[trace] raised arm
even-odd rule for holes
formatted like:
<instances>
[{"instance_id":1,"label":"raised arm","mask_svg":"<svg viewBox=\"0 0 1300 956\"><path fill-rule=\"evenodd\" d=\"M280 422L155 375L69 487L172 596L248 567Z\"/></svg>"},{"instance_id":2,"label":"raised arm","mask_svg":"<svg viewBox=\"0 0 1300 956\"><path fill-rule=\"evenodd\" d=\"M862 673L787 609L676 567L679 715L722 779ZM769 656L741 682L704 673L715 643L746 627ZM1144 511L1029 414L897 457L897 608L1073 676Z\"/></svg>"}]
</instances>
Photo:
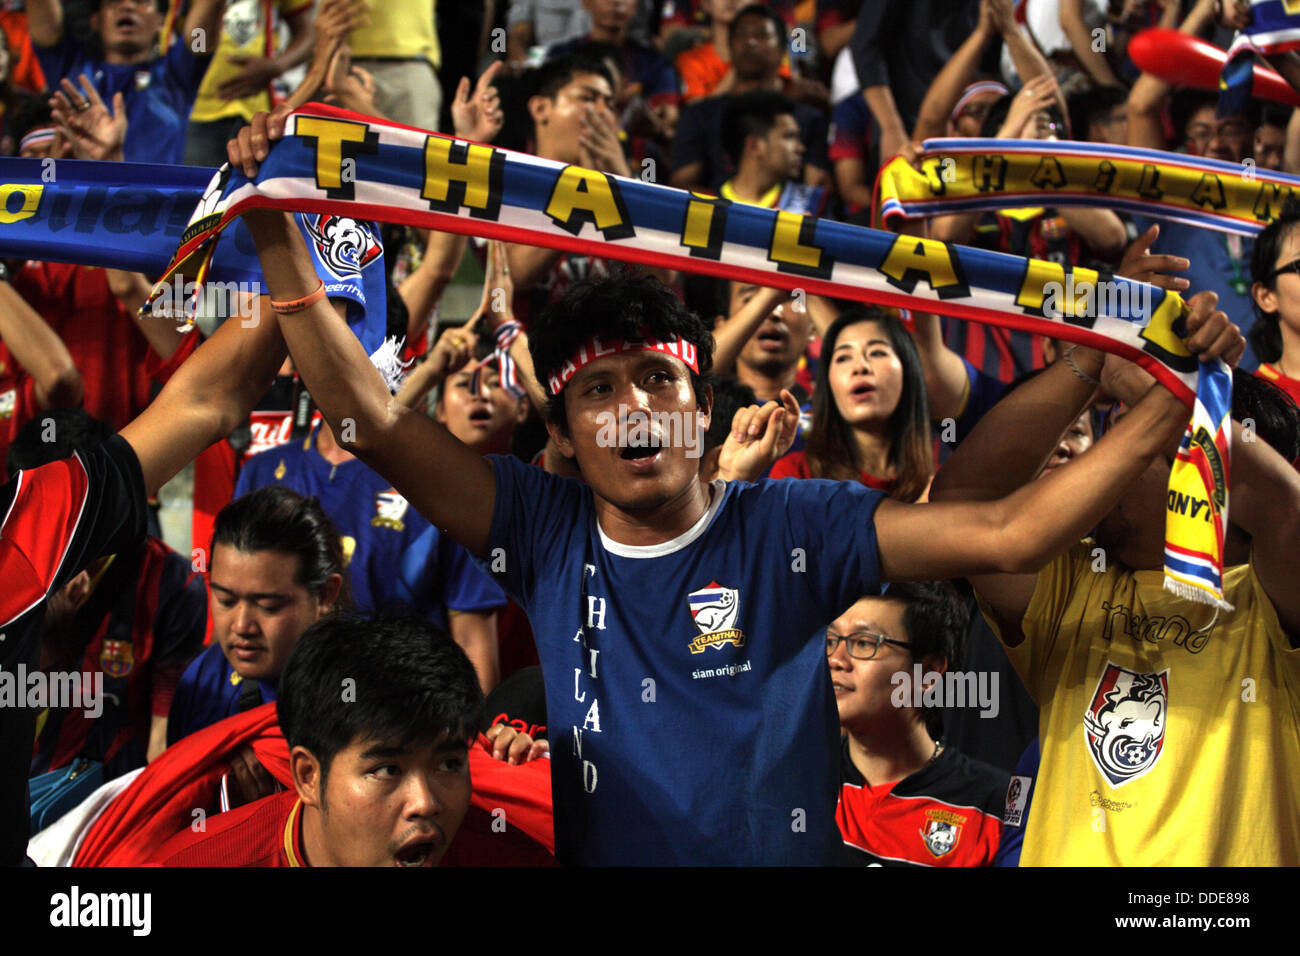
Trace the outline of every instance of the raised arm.
<instances>
[{"instance_id":1,"label":"raised arm","mask_svg":"<svg viewBox=\"0 0 1300 956\"><path fill-rule=\"evenodd\" d=\"M982 55L997 33L993 20L992 0L981 0L979 18L976 29L961 45L931 83L919 109L913 138L919 141L945 135L949 117L962 92L976 75Z\"/></svg>"},{"instance_id":2,"label":"raised arm","mask_svg":"<svg viewBox=\"0 0 1300 956\"><path fill-rule=\"evenodd\" d=\"M226 0L193 0L186 15L182 40L189 45L195 36L203 36L207 38L207 49L215 51L217 40L220 36Z\"/></svg>"},{"instance_id":3,"label":"raised arm","mask_svg":"<svg viewBox=\"0 0 1300 956\"><path fill-rule=\"evenodd\" d=\"M715 332L715 350L713 364L713 371L721 376L733 374L737 359L745 345L767 317L781 303L789 299L789 293L785 290L766 287L757 287L736 311Z\"/></svg>"},{"instance_id":4,"label":"raised arm","mask_svg":"<svg viewBox=\"0 0 1300 956\"><path fill-rule=\"evenodd\" d=\"M1173 88L1171 84L1144 71L1131 88L1127 104L1128 126L1128 145L1139 147L1162 150L1166 148L1161 116L1164 101ZM1180 32L1194 36L1214 21L1217 0L1199 0L1179 28ZM1178 4L1166 4L1166 9L1177 8ZM1181 136L1183 131L1177 130L1175 136Z\"/></svg>"},{"instance_id":5,"label":"raised arm","mask_svg":"<svg viewBox=\"0 0 1300 956\"><path fill-rule=\"evenodd\" d=\"M1091 34L1085 22L1083 12L1083 0L1060 0L1058 17L1060 26L1070 42L1075 55L1084 69L1094 82L1103 86L1119 86L1123 85L1111 68L1104 54L1095 49Z\"/></svg>"},{"instance_id":6,"label":"raised arm","mask_svg":"<svg viewBox=\"0 0 1300 956\"><path fill-rule=\"evenodd\" d=\"M246 317L232 316L189 358L170 379L160 394L143 413L120 431L135 451L143 471L146 494L151 494L214 442L226 437L241 423L270 386L286 354L275 318L265 299L242 298L240 310Z\"/></svg>"},{"instance_id":7,"label":"raised arm","mask_svg":"<svg viewBox=\"0 0 1300 956\"><path fill-rule=\"evenodd\" d=\"M493 471L487 461L458 441L441 425L393 397L361 345L327 300L321 299L306 309L278 317L294 362L313 397L344 446L393 483L395 488L433 523L478 556L487 552L495 494ZM296 300L311 295L321 284L309 258L306 246L290 214L255 209L244 216L255 242L271 297L278 301ZM251 134L246 127L239 141L251 158ZM254 125L265 135L265 117L259 114Z\"/></svg>"},{"instance_id":8,"label":"raised arm","mask_svg":"<svg viewBox=\"0 0 1300 956\"><path fill-rule=\"evenodd\" d=\"M25 8L30 36L33 43L47 48L56 46L63 37L64 20L61 0L27 0Z\"/></svg>"},{"instance_id":9,"label":"raised arm","mask_svg":"<svg viewBox=\"0 0 1300 956\"><path fill-rule=\"evenodd\" d=\"M67 348L60 337L7 281L0 281L0 339L8 348L12 358L32 376L36 401L42 408L75 406L81 401L83 386L82 379Z\"/></svg>"}]
</instances>

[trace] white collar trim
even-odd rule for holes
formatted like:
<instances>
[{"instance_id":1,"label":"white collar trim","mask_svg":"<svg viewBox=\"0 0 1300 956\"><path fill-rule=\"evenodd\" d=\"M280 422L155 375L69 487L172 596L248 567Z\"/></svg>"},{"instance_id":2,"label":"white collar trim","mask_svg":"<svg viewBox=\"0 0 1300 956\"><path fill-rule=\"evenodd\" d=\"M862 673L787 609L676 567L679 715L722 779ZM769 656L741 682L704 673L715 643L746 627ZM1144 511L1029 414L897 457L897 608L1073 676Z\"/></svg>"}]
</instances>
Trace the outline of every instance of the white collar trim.
<instances>
[{"instance_id":1,"label":"white collar trim","mask_svg":"<svg viewBox=\"0 0 1300 956\"><path fill-rule=\"evenodd\" d=\"M690 529L677 537L659 544L640 546L629 545L616 542L609 538L600 526L599 518L595 521L602 546L607 551L619 557L642 559L656 558L677 552L688 546L703 535L720 509L725 495L725 481L716 478L710 485L711 502L705 512Z\"/></svg>"}]
</instances>

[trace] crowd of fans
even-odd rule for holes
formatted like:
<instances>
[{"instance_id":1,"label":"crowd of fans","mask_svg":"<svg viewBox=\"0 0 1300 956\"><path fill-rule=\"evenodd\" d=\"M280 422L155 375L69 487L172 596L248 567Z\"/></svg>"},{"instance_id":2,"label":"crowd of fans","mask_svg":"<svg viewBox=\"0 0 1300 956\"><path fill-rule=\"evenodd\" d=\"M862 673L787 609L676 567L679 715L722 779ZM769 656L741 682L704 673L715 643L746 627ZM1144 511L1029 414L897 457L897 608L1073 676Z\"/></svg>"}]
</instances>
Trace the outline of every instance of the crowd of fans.
<instances>
[{"instance_id":1,"label":"crowd of fans","mask_svg":"<svg viewBox=\"0 0 1300 956\"><path fill-rule=\"evenodd\" d=\"M314 214L249 213L269 298L256 329L204 315L195 329L141 308L156 277L68 263L0 263L0 633L3 671L80 672L103 698L95 716L78 703L0 707L0 863L124 860L182 865L466 865L494 862L1001 865L1300 864L1300 203L1288 203L1256 240L1097 207L1010 207L912 224L931 238L1149 281L1191 300L1187 349L1235 365L1225 611L1183 601L1161 588L1165 489L1189 412L1133 363L1025 331L662 270L630 270L600 257ZM879 167L933 136L1066 140L1141 147L1300 174L1300 111L1256 99L1244 114L1217 116L1216 97L1139 71L1126 52L1134 32L1161 25L1226 46L1250 9L1238 0L483 0L25 0L0 12L0 154L256 169L252 140L287 96L731 200L870 226ZM615 406L711 414L700 448L598 447L595 421ZM381 302L408 369L393 395L353 346L343 320ZM152 494L194 463L192 553L164 544ZM443 298L457 276L483 272L480 306L460 315ZM312 293L333 247L356 250L343 283ZM635 346L647 339L692 344L696 362ZM572 365L591 338L625 343L604 359ZM493 354L508 323L512 366Z\"/></svg>"}]
</instances>

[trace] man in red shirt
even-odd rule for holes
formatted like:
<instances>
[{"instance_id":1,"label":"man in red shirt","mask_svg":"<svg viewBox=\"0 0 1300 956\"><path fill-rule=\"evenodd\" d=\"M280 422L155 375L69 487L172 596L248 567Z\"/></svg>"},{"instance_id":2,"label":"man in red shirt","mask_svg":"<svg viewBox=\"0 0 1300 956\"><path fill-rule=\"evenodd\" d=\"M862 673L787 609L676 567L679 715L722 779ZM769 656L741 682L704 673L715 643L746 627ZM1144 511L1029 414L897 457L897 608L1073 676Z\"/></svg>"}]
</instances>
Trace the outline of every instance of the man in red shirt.
<instances>
[{"instance_id":1,"label":"man in red shirt","mask_svg":"<svg viewBox=\"0 0 1300 956\"><path fill-rule=\"evenodd\" d=\"M446 853L469 808L471 796L468 743L479 725L483 699L474 669L457 645L427 622L414 619L366 619L348 615L324 618L303 633L283 673L277 703L278 718L289 745L293 789L213 818L202 832L183 831L162 845L149 862L170 866L434 866Z\"/></svg>"}]
</instances>

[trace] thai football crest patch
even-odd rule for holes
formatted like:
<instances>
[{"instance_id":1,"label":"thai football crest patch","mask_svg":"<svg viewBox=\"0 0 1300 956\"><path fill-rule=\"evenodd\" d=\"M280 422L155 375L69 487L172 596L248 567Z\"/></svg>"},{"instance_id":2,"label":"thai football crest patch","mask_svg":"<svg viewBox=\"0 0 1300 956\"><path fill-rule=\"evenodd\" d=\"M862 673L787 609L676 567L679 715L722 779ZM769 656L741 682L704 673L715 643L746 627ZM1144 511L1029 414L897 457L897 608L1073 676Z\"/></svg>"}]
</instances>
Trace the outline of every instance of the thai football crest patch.
<instances>
[{"instance_id":1,"label":"thai football crest patch","mask_svg":"<svg viewBox=\"0 0 1300 956\"><path fill-rule=\"evenodd\" d=\"M707 647L721 648L724 644L729 643L738 648L743 646L745 638L742 631L734 627L738 614L738 590L723 587L713 580L708 586L690 593L688 599L691 616L700 634L689 645L692 654L703 653Z\"/></svg>"},{"instance_id":2,"label":"thai football crest patch","mask_svg":"<svg viewBox=\"0 0 1300 956\"><path fill-rule=\"evenodd\" d=\"M1119 787L1146 774L1156 765L1162 752L1168 711L1169 669L1157 673L1139 673L1108 662L1083 719L1087 746L1096 766L1113 787Z\"/></svg>"},{"instance_id":3,"label":"thai football crest patch","mask_svg":"<svg viewBox=\"0 0 1300 956\"><path fill-rule=\"evenodd\" d=\"M400 532L405 529L403 518L409 506L407 500L393 489L376 493L374 502L376 514L371 520L372 526L387 527Z\"/></svg>"}]
</instances>

